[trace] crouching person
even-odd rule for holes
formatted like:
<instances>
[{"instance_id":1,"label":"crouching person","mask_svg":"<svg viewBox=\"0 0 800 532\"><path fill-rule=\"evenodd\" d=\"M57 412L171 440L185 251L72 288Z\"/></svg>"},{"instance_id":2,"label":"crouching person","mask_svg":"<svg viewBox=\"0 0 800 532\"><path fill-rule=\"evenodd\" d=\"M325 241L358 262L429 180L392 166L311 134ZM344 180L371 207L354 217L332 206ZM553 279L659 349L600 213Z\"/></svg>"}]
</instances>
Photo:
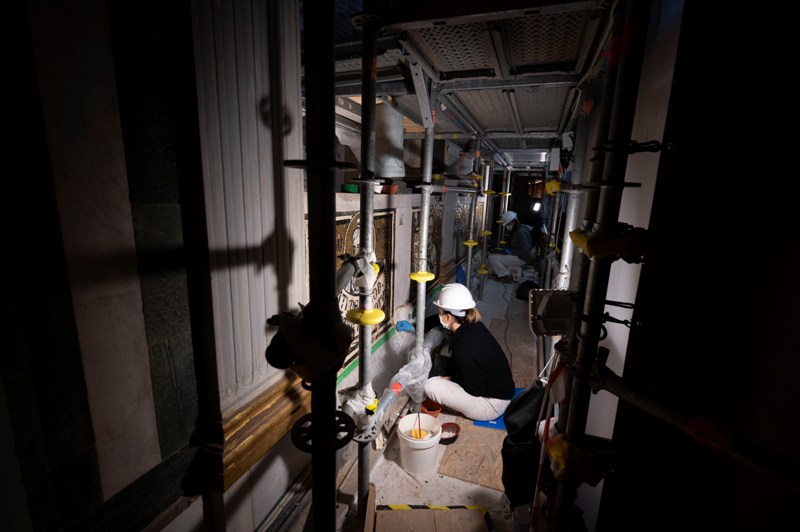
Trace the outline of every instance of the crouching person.
<instances>
[{"instance_id":1,"label":"crouching person","mask_svg":"<svg viewBox=\"0 0 800 532\"><path fill-rule=\"evenodd\" d=\"M427 380L424 390L428 398L473 420L486 421L495 419L504 413L515 392L515 386L510 366L501 346L481 320L476 304L466 286L459 283L445 285L434 304L439 307L439 319L442 326L450 331L449 348L452 360L451 375L436 376Z\"/></svg>"}]
</instances>

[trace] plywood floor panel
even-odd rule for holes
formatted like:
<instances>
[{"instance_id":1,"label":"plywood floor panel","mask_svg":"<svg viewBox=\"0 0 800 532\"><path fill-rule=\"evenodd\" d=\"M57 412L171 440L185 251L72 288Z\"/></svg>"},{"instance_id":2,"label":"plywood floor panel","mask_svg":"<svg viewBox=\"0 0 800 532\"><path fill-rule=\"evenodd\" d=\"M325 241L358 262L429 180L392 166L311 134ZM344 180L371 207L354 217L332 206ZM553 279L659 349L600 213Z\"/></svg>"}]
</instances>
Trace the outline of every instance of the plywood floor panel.
<instances>
[{"instance_id":1,"label":"plywood floor panel","mask_svg":"<svg viewBox=\"0 0 800 532\"><path fill-rule=\"evenodd\" d=\"M501 480L502 470L502 459L501 455L502 443L506 435L506 431L476 426L468 419L461 423L461 430L457 440L448 446L443 456L439 469L440 474L459 479L503 492L504 488Z\"/></svg>"}]
</instances>

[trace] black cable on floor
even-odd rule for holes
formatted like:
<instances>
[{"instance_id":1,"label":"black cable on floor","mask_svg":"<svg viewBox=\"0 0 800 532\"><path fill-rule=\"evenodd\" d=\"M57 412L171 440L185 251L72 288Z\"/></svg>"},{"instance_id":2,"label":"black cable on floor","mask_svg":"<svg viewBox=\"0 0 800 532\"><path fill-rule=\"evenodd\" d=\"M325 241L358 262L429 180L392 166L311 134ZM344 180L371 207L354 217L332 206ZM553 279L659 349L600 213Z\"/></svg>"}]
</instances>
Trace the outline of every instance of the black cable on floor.
<instances>
[{"instance_id":1,"label":"black cable on floor","mask_svg":"<svg viewBox=\"0 0 800 532\"><path fill-rule=\"evenodd\" d=\"M513 368L512 364L513 360L513 352L510 347L507 341L507 333L510 323L508 316L508 311L510 304L510 297L506 298L507 287L508 285L504 283L504 288L503 299L507 302L506 310L504 314L504 318L506 322L503 338L506 349L509 354L509 366Z\"/></svg>"}]
</instances>

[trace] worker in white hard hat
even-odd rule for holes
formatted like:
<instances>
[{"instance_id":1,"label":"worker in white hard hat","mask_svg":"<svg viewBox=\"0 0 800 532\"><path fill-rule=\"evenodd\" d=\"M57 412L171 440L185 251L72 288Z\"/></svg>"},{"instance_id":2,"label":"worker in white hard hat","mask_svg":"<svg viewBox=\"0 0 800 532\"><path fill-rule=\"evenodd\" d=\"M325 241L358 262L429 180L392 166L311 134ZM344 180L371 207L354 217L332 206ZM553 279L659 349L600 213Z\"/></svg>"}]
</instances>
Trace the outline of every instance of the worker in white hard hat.
<instances>
[{"instance_id":1,"label":"worker in white hard hat","mask_svg":"<svg viewBox=\"0 0 800 532\"><path fill-rule=\"evenodd\" d=\"M509 362L501 346L480 319L480 314L468 288L461 283L450 283L443 288L434 303L438 307L439 319L442 326L450 331L449 348L452 361L450 375L434 376L427 380L424 389L425 395L430 399L473 420L482 421L494 420L504 413L515 392L515 386Z\"/></svg>"},{"instance_id":2,"label":"worker in white hard hat","mask_svg":"<svg viewBox=\"0 0 800 532\"><path fill-rule=\"evenodd\" d=\"M510 276L515 281L519 280L522 273L522 267L530 260L533 247L531 233L532 227L521 223L516 212L508 210L504 213L502 218L507 234L511 234L509 244L503 248L503 253L488 253L488 258L490 272L500 279Z\"/></svg>"}]
</instances>

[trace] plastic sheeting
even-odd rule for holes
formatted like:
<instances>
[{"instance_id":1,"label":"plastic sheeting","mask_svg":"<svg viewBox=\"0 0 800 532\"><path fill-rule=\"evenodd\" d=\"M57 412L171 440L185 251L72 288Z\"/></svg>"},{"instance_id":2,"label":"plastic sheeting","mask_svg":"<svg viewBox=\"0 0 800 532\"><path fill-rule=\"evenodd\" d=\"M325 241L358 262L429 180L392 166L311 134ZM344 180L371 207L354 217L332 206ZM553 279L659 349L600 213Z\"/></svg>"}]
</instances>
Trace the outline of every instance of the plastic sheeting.
<instances>
[{"instance_id":1,"label":"plastic sheeting","mask_svg":"<svg viewBox=\"0 0 800 532\"><path fill-rule=\"evenodd\" d=\"M428 378L432 365L434 351L442 344L446 334L444 328L436 327L426 333L424 342L421 350L417 350L414 344L410 343L407 349L408 362L398 370L390 380L389 385L381 396L376 413L377 420L382 420L384 413L388 407L400 394L405 393L417 404L421 403L424 398L424 385ZM402 333L414 339L414 335L410 333Z\"/></svg>"}]
</instances>

